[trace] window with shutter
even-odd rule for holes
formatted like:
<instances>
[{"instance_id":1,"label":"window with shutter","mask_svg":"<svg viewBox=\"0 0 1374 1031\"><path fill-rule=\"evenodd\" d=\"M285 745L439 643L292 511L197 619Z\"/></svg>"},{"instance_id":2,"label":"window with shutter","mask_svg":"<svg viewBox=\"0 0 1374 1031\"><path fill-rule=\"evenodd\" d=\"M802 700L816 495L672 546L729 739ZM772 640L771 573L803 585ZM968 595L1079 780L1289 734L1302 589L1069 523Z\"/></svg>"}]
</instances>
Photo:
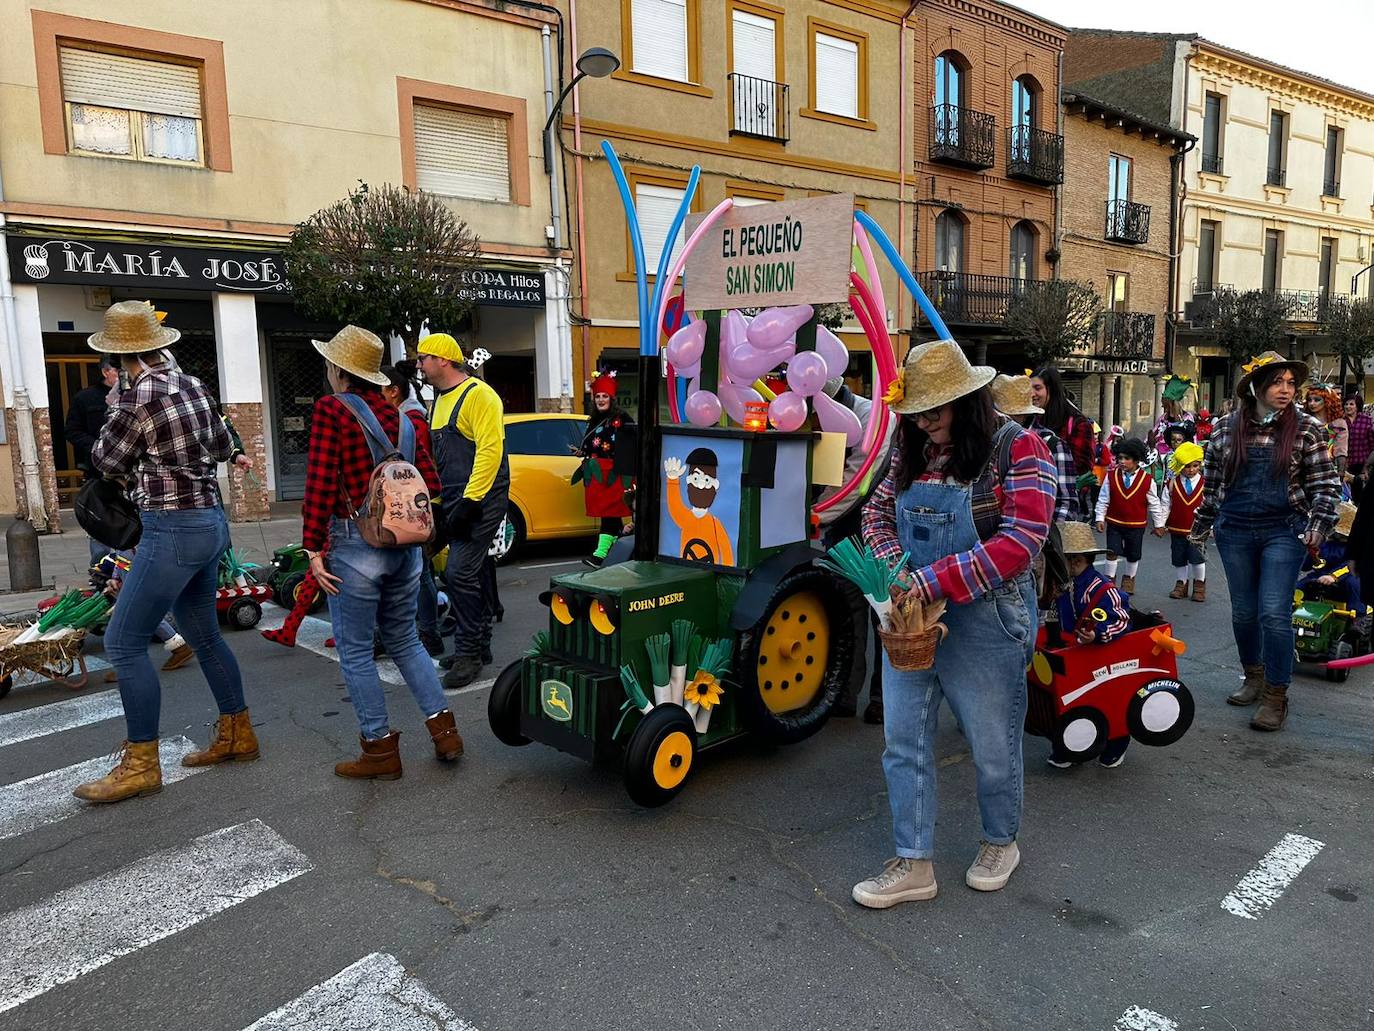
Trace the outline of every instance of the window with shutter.
<instances>
[{"instance_id":1,"label":"window with shutter","mask_svg":"<svg viewBox=\"0 0 1374 1031\"><path fill-rule=\"evenodd\" d=\"M815 105L817 110L850 118L859 118L859 47L856 42L817 32L815 36Z\"/></svg>"},{"instance_id":2,"label":"window with shutter","mask_svg":"<svg viewBox=\"0 0 1374 1031\"><path fill-rule=\"evenodd\" d=\"M632 69L638 73L685 82L690 81L689 57L688 0L631 0L631 29Z\"/></svg>"},{"instance_id":3,"label":"window with shutter","mask_svg":"<svg viewBox=\"0 0 1374 1031\"><path fill-rule=\"evenodd\" d=\"M71 152L191 164L203 164L202 95L200 66L64 46L59 55L63 99L69 128L69 147Z\"/></svg>"},{"instance_id":4,"label":"window with shutter","mask_svg":"<svg viewBox=\"0 0 1374 1031\"><path fill-rule=\"evenodd\" d=\"M509 155L509 123L507 117L487 113L416 103L414 113L416 187L440 195L509 203L511 199L511 173Z\"/></svg>"},{"instance_id":5,"label":"window with shutter","mask_svg":"<svg viewBox=\"0 0 1374 1031\"><path fill-rule=\"evenodd\" d=\"M655 275L670 226L685 195L685 189L667 187L645 183L635 183L636 212L643 244L647 275ZM680 232L674 248L673 259L679 254L684 242Z\"/></svg>"}]
</instances>

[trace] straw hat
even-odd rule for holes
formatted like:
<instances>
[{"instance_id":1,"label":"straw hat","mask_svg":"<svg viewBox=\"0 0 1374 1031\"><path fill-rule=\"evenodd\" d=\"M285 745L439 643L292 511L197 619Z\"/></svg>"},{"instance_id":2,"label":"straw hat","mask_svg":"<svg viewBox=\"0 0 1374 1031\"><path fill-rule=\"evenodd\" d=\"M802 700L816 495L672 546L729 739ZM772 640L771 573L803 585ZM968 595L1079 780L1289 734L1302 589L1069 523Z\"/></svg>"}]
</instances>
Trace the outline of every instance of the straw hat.
<instances>
[{"instance_id":1,"label":"straw hat","mask_svg":"<svg viewBox=\"0 0 1374 1031\"><path fill-rule=\"evenodd\" d=\"M959 344L950 338L920 344L910 350L905 361L900 396L891 405L891 410L900 415L911 415L940 407L988 385L997 373L992 367L971 365Z\"/></svg>"},{"instance_id":2,"label":"straw hat","mask_svg":"<svg viewBox=\"0 0 1374 1031\"><path fill-rule=\"evenodd\" d=\"M383 342L376 334L355 325L347 325L327 342L312 340L312 344L323 357L352 376L378 386L385 386L390 383L389 379L379 371L385 352Z\"/></svg>"},{"instance_id":3,"label":"straw hat","mask_svg":"<svg viewBox=\"0 0 1374 1031\"><path fill-rule=\"evenodd\" d=\"M1242 376L1236 384L1236 396L1244 396L1255 376L1259 373L1273 367L1286 367L1292 370L1295 380L1295 388L1301 386L1308 376L1309 368L1305 362L1286 358L1276 351L1269 350L1256 357L1242 367Z\"/></svg>"},{"instance_id":4,"label":"straw hat","mask_svg":"<svg viewBox=\"0 0 1374 1031\"><path fill-rule=\"evenodd\" d=\"M1083 555L1095 554L1106 550L1097 541L1092 527L1083 522L1069 521L1061 524L1060 529L1063 554L1068 555L1078 554Z\"/></svg>"},{"instance_id":5,"label":"straw hat","mask_svg":"<svg viewBox=\"0 0 1374 1031\"><path fill-rule=\"evenodd\" d=\"M1337 507L1338 521L1334 531L1336 535L1346 537L1350 535L1357 512L1357 507L1349 501L1343 501Z\"/></svg>"},{"instance_id":6,"label":"straw hat","mask_svg":"<svg viewBox=\"0 0 1374 1031\"><path fill-rule=\"evenodd\" d=\"M129 300L111 305L105 312L102 330L88 337L88 346L95 351L110 354L131 354L158 350L174 343L180 338L180 331L162 326L160 317L150 302Z\"/></svg>"},{"instance_id":7,"label":"straw hat","mask_svg":"<svg viewBox=\"0 0 1374 1031\"><path fill-rule=\"evenodd\" d=\"M1044 413L1044 409L1034 404L1032 400L1030 377L1026 375L1015 376L1000 374L992 381L991 390L995 408L1006 416L1040 415Z\"/></svg>"}]
</instances>

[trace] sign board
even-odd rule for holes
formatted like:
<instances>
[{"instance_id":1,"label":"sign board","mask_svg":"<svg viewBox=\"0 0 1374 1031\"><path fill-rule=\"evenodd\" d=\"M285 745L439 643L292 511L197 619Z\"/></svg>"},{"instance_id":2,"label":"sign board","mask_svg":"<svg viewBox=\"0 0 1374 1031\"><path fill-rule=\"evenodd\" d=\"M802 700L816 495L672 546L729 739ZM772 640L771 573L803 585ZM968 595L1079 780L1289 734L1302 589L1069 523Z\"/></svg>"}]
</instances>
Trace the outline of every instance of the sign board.
<instances>
[{"instance_id":1,"label":"sign board","mask_svg":"<svg viewBox=\"0 0 1374 1031\"><path fill-rule=\"evenodd\" d=\"M290 293L281 252L183 247L111 242L73 238L6 236L13 281L22 283L94 286L120 286L155 292L161 289L204 290L227 292ZM468 276L469 288L465 293L477 304L506 307L543 308L547 302L543 272L481 267Z\"/></svg>"},{"instance_id":2,"label":"sign board","mask_svg":"<svg viewBox=\"0 0 1374 1031\"><path fill-rule=\"evenodd\" d=\"M1120 359L1087 357L1075 358L1063 359L1062 365L1065 370L1072 368L1087 374L1132 375L1152 376L1164 372L1163 362L1146 359Z\"/></svg>"},{"instance_id":3,"label":"sign board","mask_svg":"<svg viewBox=\"0 0 1374 1031\"><path fill-rule=\"evenodd\" d=\"M686 308L693 310L729 309L843 302L849 297L853 225L853 196L845 194L732 208L714 224L688 257L685 269ZM683 233L689 237L706 216L697 213L687 219Z\"/></svg>"}]
</instances>

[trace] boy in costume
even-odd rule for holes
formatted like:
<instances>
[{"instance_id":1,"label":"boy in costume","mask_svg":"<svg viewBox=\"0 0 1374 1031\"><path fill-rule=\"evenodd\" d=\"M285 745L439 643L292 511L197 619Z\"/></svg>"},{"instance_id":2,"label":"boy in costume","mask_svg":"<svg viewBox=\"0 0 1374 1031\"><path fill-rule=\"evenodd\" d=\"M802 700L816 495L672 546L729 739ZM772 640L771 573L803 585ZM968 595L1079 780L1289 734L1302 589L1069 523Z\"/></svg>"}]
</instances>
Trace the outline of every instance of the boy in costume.
<instances>
[{"instance_id":1,"label":"boy in costume","mask_svg":"<svg viewBox=\"0 0 1374 1031\"><path fill-rule=\"evenodd\" d=\"M1102 549L1089 526L1079 522L1066 522L1060 527L1063 547L1073 581L1056 599L1061 633L1072 637L1079 646L1090 646L1115 640L1130 629L1130 610L1127 600L1111 581L1094 569L1093 560ZM1129 736L1109 741L1098 761L1106 768L1120 767L1130 740ZM1055 768L1067 768L1072 765L1056 746L1048 761Z\"/></svg>"},{"instance_id":2,"label":"boy in costume","mask_svg":"<svg viewBox=\"0 0 1374 1031\"><path fill-rule=\"evenodd\" d=\"M1170 460L1171 476L1165 488L1162 507L1163 528L1170 535L1172 564L1176 575L1176 583L1168 597L1177 600L1188 597L1189 578L1191 573L1193 602L1204 602L1206 593L1205 582L1206 573L1205 556L1200 546L1189 540L1196 511L1202 499L1204 484L1202 473L1203 451L1196 443L1184 442L1174 450Z\"/></svg>"},{"instance_id":3,"label":"boy in costume","mask_svg":"<svg viewBox=\"0 0 1374 1031\"><path fill-rule=\"evenodd\" d=\"M1135 438L1125 438L1114 446L1116 462L1107 475L1099 495L1095 515L1097 532L1106 532L1106 559L1104 570L1108 579L1115 580L1119 555L1125 559L1120 588L1127 594L1135 594L1135 580L1141 556L1145 531L1152 524L1162 533L1163 521L1157 486L1154 479L1142 466L1146 459L1146 450L1143 442Z\"/></svg>"}]
</instances>

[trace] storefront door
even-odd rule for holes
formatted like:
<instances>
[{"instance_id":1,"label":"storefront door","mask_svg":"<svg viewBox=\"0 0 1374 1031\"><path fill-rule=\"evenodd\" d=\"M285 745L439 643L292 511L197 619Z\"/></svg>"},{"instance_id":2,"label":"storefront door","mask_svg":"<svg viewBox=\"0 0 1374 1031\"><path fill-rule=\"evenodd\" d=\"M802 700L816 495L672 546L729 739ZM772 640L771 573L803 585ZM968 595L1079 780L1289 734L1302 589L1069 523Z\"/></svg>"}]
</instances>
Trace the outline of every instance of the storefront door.
<instances>
[{"instance_id":1,"label":"storefront door","mask_svg":"<svg viewBox=\"0 0 1374 1031\"><path fill-rule=\"evenodd\" d=\"M272 418L276 481L276 498L280 501L301 500L304 494L311 416L314 404L324 389L324 361L306 339L283 339L273 336L269 346Z\"/></svg>"}]
</instances>

